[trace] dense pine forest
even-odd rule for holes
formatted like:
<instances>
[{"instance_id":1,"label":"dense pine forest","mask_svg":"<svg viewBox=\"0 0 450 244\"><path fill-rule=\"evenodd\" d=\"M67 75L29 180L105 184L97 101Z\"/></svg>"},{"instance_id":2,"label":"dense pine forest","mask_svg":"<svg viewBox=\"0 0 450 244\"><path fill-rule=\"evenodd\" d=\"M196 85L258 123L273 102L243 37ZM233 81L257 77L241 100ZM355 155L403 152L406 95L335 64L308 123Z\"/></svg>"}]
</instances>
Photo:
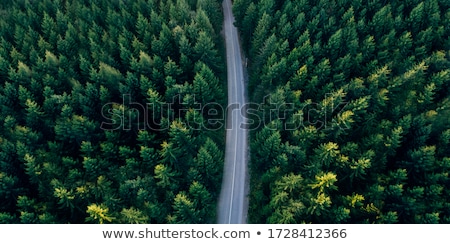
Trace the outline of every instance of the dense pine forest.
<instances>
[{"instance_id":1,"label":"dense pine forest","mask_svg":"<svg viewBox=\"0 0 450 244\"><path fill-rule=\"evenodd\" d=\"M224 133L205 123L209 116L197 108L197 104L212 102L222 105L226 102L226 90L223 39L220 34L223 19L219 0L136 0L132 1L116 0L1 0L0 6L0 223L215 223L216 203L222 178Z\"/></svg>"},{"instance_id":2,"label":"dense pine forest","mask_svg":"<svg viewBox=\"0 0 450 244\"><path fill-rule=\"evenodd\" d=\"M450 32L450 2L446 0L367 1L359 0L234 0L234 12L248 62L250 100L261 105L259 113L266 126L253 128L251 140L251 184L249 223L450 223Z\"/></svg>"},{"instance_id":3,"label":"dense pine forest","mask_svg":"<svg viewBox=\"0 0 450 244\"><path fill-rule=\"evenodd\" d=\"M222 31L223 19L220 0L0 0L0 223L215 223L217 203L223 175L225 128L219 119L225 119L226 95L226 63ZM446 0L233 0L233 10L246 58L249 101L250 159L249 223L450 223L450 2Z\"/></svg>"}]
</instances>

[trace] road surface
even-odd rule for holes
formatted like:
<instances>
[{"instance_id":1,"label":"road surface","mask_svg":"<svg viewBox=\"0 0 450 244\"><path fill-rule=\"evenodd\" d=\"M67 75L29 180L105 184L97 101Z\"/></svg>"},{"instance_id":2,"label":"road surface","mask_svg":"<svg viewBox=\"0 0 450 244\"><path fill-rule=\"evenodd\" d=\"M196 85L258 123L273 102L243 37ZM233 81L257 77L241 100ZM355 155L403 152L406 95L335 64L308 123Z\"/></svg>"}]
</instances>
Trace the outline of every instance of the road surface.
<instances>
[{"instance_id":1,"label":"road surface","mask_svg":"<svg viewBox=\"0 0 450 244\"><path fill-rule=\"evenodd\" d=\"M231 0L224 0L222 4L224 13L224 30L227 60L228 94L228 101L225 156L224 173L221 192L218 207L218 224L241 224L246 223L247 219L248 203L247 193L248 193L247 167L248 155L248 143L247 139L248 131L241 127L245 124L246 120L241 113L242 106L246 103L244 79L243 68L240 45L238 38L238 33L234 24L234 17L232 13L232 7Z\"/></svg>"}]
</instances>

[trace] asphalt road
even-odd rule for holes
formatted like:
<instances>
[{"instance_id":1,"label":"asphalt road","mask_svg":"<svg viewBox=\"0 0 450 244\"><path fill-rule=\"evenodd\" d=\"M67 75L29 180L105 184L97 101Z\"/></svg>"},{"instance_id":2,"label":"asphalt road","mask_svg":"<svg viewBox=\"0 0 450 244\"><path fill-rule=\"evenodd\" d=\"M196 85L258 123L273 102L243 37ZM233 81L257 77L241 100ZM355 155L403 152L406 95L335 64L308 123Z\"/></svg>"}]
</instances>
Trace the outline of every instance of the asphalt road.
<instances>
[{"instance_id":1,"label":"asphalt road","mask_svg":"<svg viewBox=\"0 0 450 244\"><path fill-rule=\"evenodd\" d=\"M246 103L243 68L241 52L237 29L233 24L234 19L231 0L224 0L222 4L224 13L224 29L227 60L228 88L228 102L225 157L224 172L222 187L218 207L218 224L241 224L246 223L248 207L248 182L247 178L248 144L248 130L241 127L245 124L246 120L241 111L242 106Z\"/></svg>"}]
</instances>

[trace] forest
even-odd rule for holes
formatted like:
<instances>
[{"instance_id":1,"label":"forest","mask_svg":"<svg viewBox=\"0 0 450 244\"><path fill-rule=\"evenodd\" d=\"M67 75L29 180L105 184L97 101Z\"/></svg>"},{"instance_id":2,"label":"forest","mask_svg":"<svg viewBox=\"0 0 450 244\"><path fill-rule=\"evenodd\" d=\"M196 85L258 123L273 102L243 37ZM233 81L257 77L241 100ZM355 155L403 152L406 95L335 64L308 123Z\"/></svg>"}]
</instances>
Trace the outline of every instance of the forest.
<instances>
[{"instance_id":1,"label":"forest","mask_svg":"<svg viewBox=\"0 0 450 244\"><path fill-rule=\"evenodd\" d=\"M216 201L222 179L224 132L204 125L209 116L196 109L196 103L216 102L221 105L226 102L226 81L223 42L220 32L223 20L219 0L176 0L172 1L144 0L127 1L117 0L1 0L0 6L0 223L215 223ZM156 105L142 110L144 104ZM168 111L162 104L172 104Z\"/></svg>"},{"instance_id":2,"label":"forest","mask_svg":"<svg viewBox=\"0 0 450 244\"><path fill-rule=\"evenodd\" d=\"M80 223L115 224L215 223L224 165L225 129L212 121L226 115L210 113L198 108L202 103L224 108L227 103L227 80L221 0L0 0L0 223ZM233 11L247 65L249 101L259 106L250 119L260 119L258 126L250 127L250 183L248 223L294 224L301 223L450 223L450 1L444 0L233 0Z\"/></svg>"},{"instance_id":3,"label":"forest","mask_svg":"<svg viewBox=\"0 0 450 244\"><path fill-rule=\"evenodd\" d=\"M368 1L358 0L234 0L233 9L248 63L250 101L262 104L259 117L263 118L265 126L252 129L250 169L251 173L249 223L450 223L450 16L450 2L445 0ZM268 115L263 112L271 109L277 113Z\"/></svg>"}]
</instances>

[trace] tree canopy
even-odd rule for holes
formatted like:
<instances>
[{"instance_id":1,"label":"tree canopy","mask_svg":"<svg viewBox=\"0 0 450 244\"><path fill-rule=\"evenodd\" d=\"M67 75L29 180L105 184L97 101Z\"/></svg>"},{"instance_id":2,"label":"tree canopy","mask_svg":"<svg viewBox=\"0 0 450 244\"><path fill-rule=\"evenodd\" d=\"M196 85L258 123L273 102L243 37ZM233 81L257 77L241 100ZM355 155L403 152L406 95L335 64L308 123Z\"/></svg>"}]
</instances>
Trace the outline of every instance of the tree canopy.
<instances>
[{"instance_id":1,"label":"tree canopy","mask_svg":"<svg viewBox=\"0 0 450 244\"><path fill-rule=\"evenodd\" d=\"M270 105L277 109L276 116L265 116L262 108L259 117L264 120L264 125L253 131L251 137L251 186L249 218L250 223L450 223L448 181L449 150L450 107L450 37L449 21L450 7L447 1L436 0L424 1L367 1L353 0L339 1L331 0L309 1L234 0L233 9L248 59L250 101L260 104L269 96L272 101Z\"/></svg>"},{"instance_id":2,"label":"tree canopy","mask_svg":"<svg viewBox=\"0 0 450 244\"><path fill-rule=\"evenodd\" d=\"M209 114L194 110L197 103L215 102L224 106L225 77L222 39L219 35L223 21L219 2L215 0L188 1L184 0L170 1L147 0L121 1L62 1L58 0L28 1L2 1L0 8L0 116L2 125L0 131L0 223L213 223L215 219L216 199L219 193L223 166L223 130L206 131L207 126L193 127L188 124L194 116L196 121L207 121Z\"/></svg>"}]
</instances>

